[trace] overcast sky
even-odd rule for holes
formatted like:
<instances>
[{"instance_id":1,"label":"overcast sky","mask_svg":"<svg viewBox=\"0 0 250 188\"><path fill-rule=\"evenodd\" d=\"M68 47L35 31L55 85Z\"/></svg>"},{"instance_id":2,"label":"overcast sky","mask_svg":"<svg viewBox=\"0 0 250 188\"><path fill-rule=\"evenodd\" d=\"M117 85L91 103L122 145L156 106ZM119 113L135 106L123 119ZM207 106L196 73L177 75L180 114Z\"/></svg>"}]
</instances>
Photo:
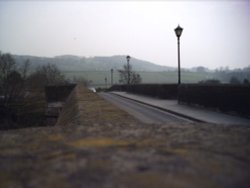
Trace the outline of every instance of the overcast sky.
<instances>
[{"instance_id":1,"label":"overcast sky","mask_svg":"<svg viewBox=\"0 0 250 188\"><path fill-rule=\"evenodd\" d=\"M183 1L120 1L62 1L58 0L50 1L9 1L0 1L0 50L4 53L8 52L13 54L24 55L46 56L50 57L59 55L68 54L83 56L96 56L129 55L133 57L149 61L157 64L177 67L177 39L174 32L174 29L179 23L184 29L181 39L181 65L188 68L196 66L204 66L210 68L215 68L228 66L230 68L238 68L250 65L250 1L244 1Z\"/></svg>"}]
</instances>

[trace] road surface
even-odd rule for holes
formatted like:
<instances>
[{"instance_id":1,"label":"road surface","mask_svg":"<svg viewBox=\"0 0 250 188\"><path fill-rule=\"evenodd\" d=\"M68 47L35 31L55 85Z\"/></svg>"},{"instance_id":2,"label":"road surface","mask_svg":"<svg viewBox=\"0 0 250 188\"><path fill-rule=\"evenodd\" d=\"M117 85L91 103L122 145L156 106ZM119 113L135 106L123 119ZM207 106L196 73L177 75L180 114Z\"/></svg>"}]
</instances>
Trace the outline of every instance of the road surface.
<instances>
[{"instance_id":1,"label":"road surface","mask_svg":"<svg viewBox=\"0 0 250 188\"><path fill-rule=\"evenodd\" d=\"M152 124L152 123L159 124L173 122L191 122L191 120L185 119L183 118L158 109L150 106L139 103L135 101L118 96L114 94L108 93L99 93L100 96L109 102L115 105L121 109L127 112L139 120L145 123Z\"/></svg>"}]
</instances>

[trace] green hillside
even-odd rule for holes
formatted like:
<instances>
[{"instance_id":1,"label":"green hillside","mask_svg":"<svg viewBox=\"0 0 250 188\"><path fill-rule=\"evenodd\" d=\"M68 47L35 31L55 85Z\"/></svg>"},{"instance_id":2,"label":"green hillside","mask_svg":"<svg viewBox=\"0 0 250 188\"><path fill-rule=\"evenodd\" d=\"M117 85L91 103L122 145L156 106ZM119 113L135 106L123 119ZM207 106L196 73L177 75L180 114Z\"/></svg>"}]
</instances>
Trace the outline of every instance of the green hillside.
<instances>
[{"instance_id":1,"label":"green hillside","mask_svg":"<svg viewBox=\"0 0 250 188\"><path fill-rule=\"evenodd\" d=\"M91 86L102 87L110 86L111 82L111 69L115 70L114 71L114 84L119 84L119 75L118 70L123 69L124 64L126 64L126 55L119 55L107 57L95 56L97 57L82 57L70 55L65 55L53 57L45 57L27 56L13 55L14 59L16 60L17 64L21 64L28 59L31 63L30 72L34 71L38 67L49 63L54 64L63 72L68 79L77 78L83 78L89 82ZM224 83L229 83L232 77L236 77L242 84L246 80L250 81L250 66L242 69L226 70L220 69L216 71L212 71L202 66L198 66L191 69L182 69L181 74L181 79L182 83L196 83L202 80L213 79L217 79ZM176 68L172 67L157 65L153 63L131 57L130 63L132 66L133 70L139 73L142 79L142 83L177 83L177 73ZM105 82L105 78L107 78L107 85Z\"/></svg>"}]
</instances>

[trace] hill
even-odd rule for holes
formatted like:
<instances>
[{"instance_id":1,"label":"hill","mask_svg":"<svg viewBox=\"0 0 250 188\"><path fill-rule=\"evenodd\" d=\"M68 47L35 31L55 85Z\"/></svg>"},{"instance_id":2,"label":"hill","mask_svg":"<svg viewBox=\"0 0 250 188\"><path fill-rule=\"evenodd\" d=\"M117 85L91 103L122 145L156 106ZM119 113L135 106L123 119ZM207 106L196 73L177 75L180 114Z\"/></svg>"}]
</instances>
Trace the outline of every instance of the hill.
<instances>
[{"instance_id":1,"label":"hill","mask_svg":"<svg viewBox=\"0 0 250 188\"><path fill-rule=\"evenodd\" d=\"M119 55L107 57L100 56L90 57L82 57L70 55L66 55L58 56L51 58L47 57L25 56L16 55L12 56L14 57L17 63L21 63L28 59L31 63L33 68L49 63L52 63L58 66L58 68L62 70L63 71L110 71L110 69L119 70L117 69L122 69L123 65L127 63L126 60L126 56L122 55ZM153 63L146 61L138 59L132 57L130 61L130 62L132 66L135 71L151 71L149 72L166 71L175 70L175 68L166 66L157 65Z\"/></svg>"},{"instance_id":2,"label":"hill","mask_svg":"<svg viewBox=\"0 0 250 188\"><path fill-rule=\"evenodd\" d=\"M66 77L70 79L74 77L83 77L90 82L95 85L105 85L105 78L107 78L109 84L110 82L110 70L113 69L114 71L114 83L119 83L119 75L118 70L122 69L126 61L126 55L105 56L83 57L71 55L64 55L52 57L39 57L35 56L13 55L14 58L18 64L25 62L28 58L31 63L31 71L35 70L39 66L49 63L55 64L66 76ZM209 70L208 68L200 66L187 69L182 67L181 78L182 76L182 83L196 83L203 80L216 79L223 83L230 83L230 80L234 77L238 79L240 83L249 83L250 77L250 66L240 69L232 69L234 70L225 69ZM176 68L173 67L157 65L151 62L142 60L132 57L130 63L135 71L141 75L143 83L177 83L177 73Z\"/></svg>"}]
</instances>

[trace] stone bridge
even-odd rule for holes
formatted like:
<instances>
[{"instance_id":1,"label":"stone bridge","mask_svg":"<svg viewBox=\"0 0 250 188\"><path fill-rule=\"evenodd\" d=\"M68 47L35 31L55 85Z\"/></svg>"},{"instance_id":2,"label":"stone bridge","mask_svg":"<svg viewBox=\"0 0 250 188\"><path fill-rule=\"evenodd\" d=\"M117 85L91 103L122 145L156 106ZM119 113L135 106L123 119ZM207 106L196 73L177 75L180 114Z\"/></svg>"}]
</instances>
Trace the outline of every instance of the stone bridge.
<instances>
[{"instance_id":1,"label":"stone bridge","mask_svg":"<svg viewBox=\"0 0 250 188\"><path fill-rule=\"evenodd\" d=\"M95 94L81 86L77 85L67 99L55 126L49 127L34 128L6 131L0 131L0 187L7 188L37 187L46 188L77 188L81 187L96 188L102 187L107 188L151 188L155 187L186 188L200 187L207 188L250 187L250 127L241 125L220 125L197 123L169 124L157 125L144 125L125 112L110 104Z\"/></svg>"}]
</instances>

